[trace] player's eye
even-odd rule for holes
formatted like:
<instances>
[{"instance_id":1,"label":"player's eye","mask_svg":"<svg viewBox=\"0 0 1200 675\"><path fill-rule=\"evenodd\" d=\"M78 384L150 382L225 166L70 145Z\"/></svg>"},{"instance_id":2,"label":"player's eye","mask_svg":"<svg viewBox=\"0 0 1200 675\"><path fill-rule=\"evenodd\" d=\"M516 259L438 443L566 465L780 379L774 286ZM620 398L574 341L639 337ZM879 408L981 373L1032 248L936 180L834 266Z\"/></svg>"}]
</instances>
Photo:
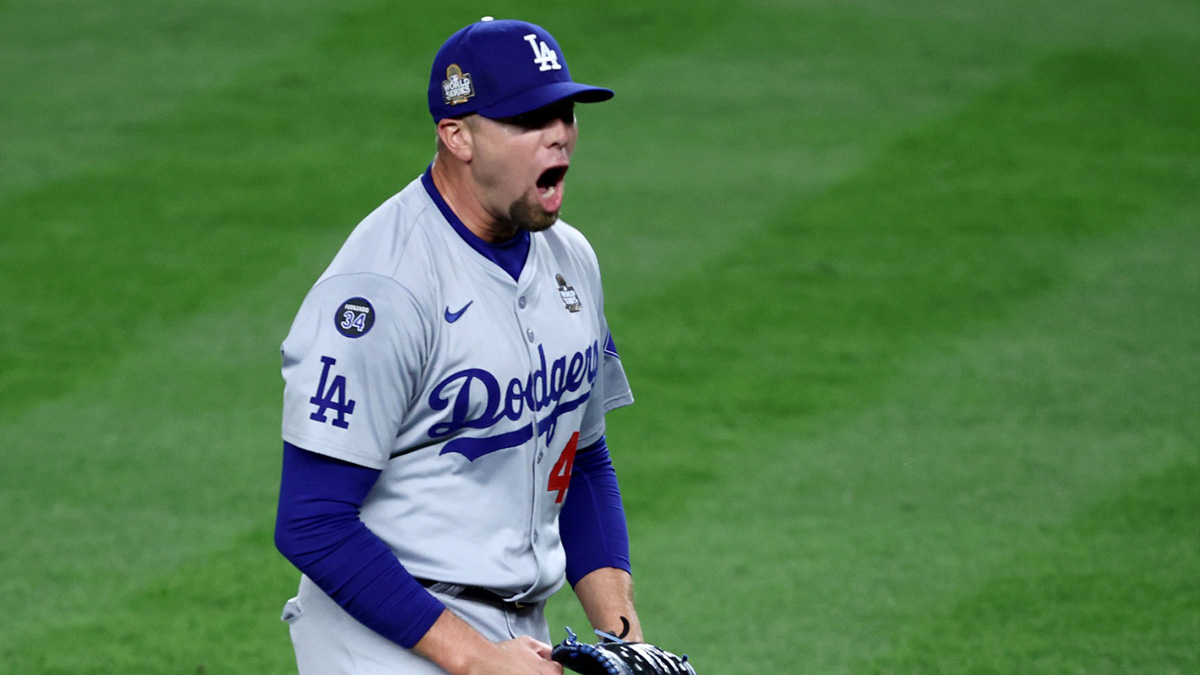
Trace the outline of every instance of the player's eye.
<instances>
[{"instance_id":1,"label":"player's eye","mask_svg":"<svg viewBox=\"0 0 1200 675\"><path fill-rule=\"evenodd\" d=\"M528 129L539 129L547 126L556 120L561 120L568 125L575 123L574 102L569 100L556 103L525 113L500 120L506 123Z\"/></svg>"}]
</instances>

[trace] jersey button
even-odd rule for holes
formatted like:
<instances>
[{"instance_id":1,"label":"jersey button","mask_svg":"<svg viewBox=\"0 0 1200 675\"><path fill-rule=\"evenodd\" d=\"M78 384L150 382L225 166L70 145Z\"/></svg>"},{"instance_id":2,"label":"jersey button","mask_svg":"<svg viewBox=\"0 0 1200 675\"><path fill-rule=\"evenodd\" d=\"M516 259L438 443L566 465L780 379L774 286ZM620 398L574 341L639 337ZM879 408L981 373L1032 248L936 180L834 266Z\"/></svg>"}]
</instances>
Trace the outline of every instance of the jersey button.
<instances>
[{"instance_id":1,"label":"jersey button","mask_svg":"<svg viewBox=\"0 0 1200 675\"><path fill-rule=\"evenodd\" d=\"M542 462L544 457L544 453L543 451L539 451L536 460L538 463Z\"/></svg>"},{"instance_id":2,"label":"jersey button","mask_svg":"<svg viewBox=\"0 0 1200 675\"><path fill-rule=\"evenodd\" d=\"M531 329L527 329L527 337L529 342L532 343L535 341L535 334L533 330Z\"/></svg>"},{"instance_id":3,"label":"jersey button","mask_svg":"<svg viewBox=\"0 0 1200 675\"><path fill-rule=\"evenodd\" d=\"M526 300L525 296L521 296L518 300L518 305L520 309L522 309L526 308L527 304L527 300Z\"/></svg>"},{"instance_id":4,"label":"jersey button","mask_svg":"<svg viewBox=\"0 0 1200 675\"><path fill-rule=\"evenodd\" d=\"M539 536L537 531L534 531L532 537L533 542L536 544L539 540Z\"/></svg>"}]
</instances>

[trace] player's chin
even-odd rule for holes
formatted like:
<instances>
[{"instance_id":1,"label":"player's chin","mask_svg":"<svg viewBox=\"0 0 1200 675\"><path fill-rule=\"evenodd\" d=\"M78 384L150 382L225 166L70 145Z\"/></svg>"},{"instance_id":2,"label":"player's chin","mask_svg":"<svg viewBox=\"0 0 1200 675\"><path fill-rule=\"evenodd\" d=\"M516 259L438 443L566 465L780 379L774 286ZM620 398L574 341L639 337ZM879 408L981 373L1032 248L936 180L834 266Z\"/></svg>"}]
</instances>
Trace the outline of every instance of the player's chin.
<instances>
[{"instance_id":1,"label":"player's chin","mask_svg":"<svg viewBox=\"0 0 1200 675\"><path fill-rule=\"evenodd\" d=\"M541 205L540 200L534 199L519 200L510 206L510 219L520 229L532 232L538 232L546 230L553 226L559 219L559 210L548 211Z\"/></svg>"},{"instance_id":2,"label":"player's chin","mask_svg":"<svg viewBox=\"0 0 1200 675\"><path fill-rule=\"evenodd\" d=\"M547 214L547 218L529 222L522 223L521 228L531 232L540 232L548 229L554 225L558 220L558 216L555 212L554 214Z\"/></svg>"}]
</instances>

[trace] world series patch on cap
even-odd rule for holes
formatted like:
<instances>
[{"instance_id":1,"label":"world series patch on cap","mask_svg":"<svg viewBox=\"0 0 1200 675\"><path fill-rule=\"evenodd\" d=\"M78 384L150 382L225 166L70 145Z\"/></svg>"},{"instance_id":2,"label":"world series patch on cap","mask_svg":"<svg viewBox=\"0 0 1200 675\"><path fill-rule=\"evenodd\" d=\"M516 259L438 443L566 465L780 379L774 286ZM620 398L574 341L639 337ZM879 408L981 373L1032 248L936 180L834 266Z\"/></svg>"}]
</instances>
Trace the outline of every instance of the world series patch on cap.
<instances>
[{"instance_id":1,"label":"world series patch on cap","mask_svg":"<svg viewBox=\"0 0 1200 675\"><path fill-rule=\"evenodd\" d=\"M615 95L611 90L573 81L560 47L548 31L534 24L516 20L497 20L485 18L456 32L439 49L432 67L428 92L429 110L435 121L475 113L494 119L512 117L567 99L584 103L608 100Z\"/></svg>"}]
</instances>

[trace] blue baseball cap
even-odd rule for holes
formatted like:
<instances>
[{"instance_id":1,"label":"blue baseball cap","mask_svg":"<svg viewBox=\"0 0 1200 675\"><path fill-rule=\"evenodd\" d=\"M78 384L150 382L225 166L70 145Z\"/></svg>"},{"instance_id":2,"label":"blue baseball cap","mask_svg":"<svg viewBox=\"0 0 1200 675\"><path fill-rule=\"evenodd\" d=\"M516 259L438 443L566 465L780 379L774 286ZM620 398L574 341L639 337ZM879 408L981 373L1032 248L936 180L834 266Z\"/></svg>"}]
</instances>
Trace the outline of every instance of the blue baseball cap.
<instances>
[{"instance_id":1,"label":"blue baseball cap","mask_svg":"<svg viewBox=\"0 0 1200 675\"><path fill-rule=\"evenodd\" d=\"M610 89L573 82L558 43L545 29L525 21L484 19L469 25L453 34L440 48L433 62L428 92L429 109L434 121L474 113L490 118L506 118L526 113L556 102L568 99L580 102L597 102L611 99L614 94Z\"/></svg>"}]
</instances>

